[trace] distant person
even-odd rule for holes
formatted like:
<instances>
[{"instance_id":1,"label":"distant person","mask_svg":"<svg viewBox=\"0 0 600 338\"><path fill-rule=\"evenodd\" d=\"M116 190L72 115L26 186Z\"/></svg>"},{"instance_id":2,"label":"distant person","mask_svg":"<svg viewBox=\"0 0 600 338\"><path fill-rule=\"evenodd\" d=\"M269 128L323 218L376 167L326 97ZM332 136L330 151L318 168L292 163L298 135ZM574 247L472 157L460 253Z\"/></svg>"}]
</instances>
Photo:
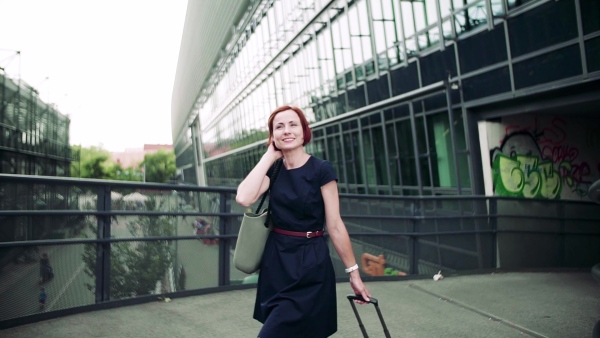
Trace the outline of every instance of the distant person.
<instances>
[{"instance_id":1,"label":"distant person","mask_svg":"<svg viewBox=\"0 0 600 338\"><path fill-rule=\"evenodd\" d=\"M194 220L192 224L193 228L193 234L194 236L198 235L199 223L197 220Z\"/></svg>"},{"instance_id":2,"label":"distant person","mask_svg":"<svg viewBox=\"0 0 600 338\"><path fill-rule=\"evenodd\" d=\"M185 200L181 200L179 203L179 211L181 212L185 212L185 208L186 204ZM183 215L182 218L185 221L187 217L187 215Z\"/></svg>"},{"instance_id":3,"label":"distant person","mask_svg":"<svg viewBox=\"0 0 600 338\"><path fill-rule=\"evenodd\" d=\"M194 234L195 235L201 235L207 233L207 232L210 228L210 224L205 220L201 218L199 218L193 222Z\"/></svg>"},{"instance_id":4,"label":"distant person","mask_svg":"<svg viewBox=\"0 0 600 338\"><path fill-rule=\"evenodd\" d=\"M206 220L202 219L199 220L200 228L200 233L203 234L209 234L210 232L211 226Z\"/></svg>"},{"instance_id":5,"label":"distant person","mask_svg":"<svg viewBox=\"0 0 600 338\"><path fill-rule=\"evenodd\" d=\"M51 266L50 263L49 257L47 253L43 253L41 258L40 259L40 283L44 283L53 278L53 271Z\"/></svg>"},{"instance_id":6,"label":"distant person","mask_svg":"<svg viewBox=\"0 0 600 338\"><path fill-rule=\"evenodd\" d=\"M215 233L213 230L212 225L207 221L202 219L203 223L202 232L205 235L214 235ZM218 244L219 240L216 238L211 239L205 238L202 243L209 245L213 245Z\"/></svg>"},{"instance_id":7,"label":"distant person","mask_svg":"<svg viewBox=\"0 0 600 338\"><path fill-rule=\"evenodd\" d=\"M44 310L47 297L47 295L44 287L41 287L40 289L39 298L39 302L40 310Z\"/></svg>"}]
</instances>

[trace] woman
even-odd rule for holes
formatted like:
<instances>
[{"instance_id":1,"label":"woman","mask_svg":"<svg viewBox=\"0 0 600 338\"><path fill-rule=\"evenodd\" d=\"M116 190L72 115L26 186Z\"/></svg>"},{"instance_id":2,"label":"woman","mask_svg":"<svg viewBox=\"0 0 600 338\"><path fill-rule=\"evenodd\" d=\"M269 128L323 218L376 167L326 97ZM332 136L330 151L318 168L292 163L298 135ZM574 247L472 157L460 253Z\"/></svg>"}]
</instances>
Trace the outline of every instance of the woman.
<instances>
[{"instance_id":1,"label":"woman","mask_svg":"<svg viewBox=\"0 0 600 338\"><path fill-rule=\"evenodd\" d=\"M52 268L50 264L49 257L47 253L43 253L40 259L40 283L44 283L53 278L53 273Z\"/></svg>"},{"instance_id":2,"label":"woman","mask_svg":"<svg viewBox=\"0 0 600 338\"><path fill-rule=\"evenodd\" d=\"M254 318L264 324L259 334L259 338L286 337L328 337L337 331L337 320L335 276L326 241L322 236L326 222L328 234L350 277L350 284L355 294L368 301L370 294L361 280L348 234L340 215L336 175L330 163L312 156L305 152L304 145L310 141L312 134L303 112L297 107L283 106L276 109L270 116L268 122L269 134L268 149L253 169L238 187L236 201L245 208L252 205L269 187L273 163L283 157L281 168L271 188L270 199L271 219L274 225L266 244L259 275L254 313Z\"/></svg>"}]
</instances>

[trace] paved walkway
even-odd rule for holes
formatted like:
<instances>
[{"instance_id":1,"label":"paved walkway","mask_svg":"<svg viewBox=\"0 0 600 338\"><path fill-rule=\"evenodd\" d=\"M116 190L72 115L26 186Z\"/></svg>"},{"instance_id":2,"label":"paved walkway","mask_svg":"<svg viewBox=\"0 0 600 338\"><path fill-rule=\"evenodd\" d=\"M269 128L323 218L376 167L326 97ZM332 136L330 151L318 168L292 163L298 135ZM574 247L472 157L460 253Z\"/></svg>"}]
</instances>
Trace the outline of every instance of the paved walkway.
<instances>
[{"instance_id":1,"label":"paved walkway","mask_svg":"<svg viewBox=\"0 0 600 338\"><path fill-rule=\"evenodd\" d=\"M424 279L367 283L372 295L379 299L380 307L392 337L591 337L593 326L600 317L600 286L588 271L576 272L518 272L454 276L446 276L442 280ZM169 302L158 302L85 313L12 328L0 332L2 337L193 337L255 337L261 325L251 318L255 290L250 289L174 299ZM350 291L348 283L338 283L338 332L333 337L348 338L362 336L345 295ZM372 305L362 305L359 310L370 337L384 336Z\"/></svg>"}]
</instances>

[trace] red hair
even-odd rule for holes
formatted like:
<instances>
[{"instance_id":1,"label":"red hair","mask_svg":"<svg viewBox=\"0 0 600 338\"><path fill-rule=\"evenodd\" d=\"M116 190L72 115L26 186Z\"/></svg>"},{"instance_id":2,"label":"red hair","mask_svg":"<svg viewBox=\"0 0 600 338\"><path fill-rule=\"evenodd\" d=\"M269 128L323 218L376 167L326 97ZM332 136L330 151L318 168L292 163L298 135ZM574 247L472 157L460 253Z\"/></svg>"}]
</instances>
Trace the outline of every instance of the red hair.
<instances>
[{"instance_id":1,"label":"red hair","mask_svg":"<svg viewBox=\"0 0 600 338\"><path fill-rule=\"evenodd\" d=\"M312 132L310 128L307 120L302 110L296 107L285 105L277 108L272 112L268 120L269 138L266 146L270 145L273 140L273 123L275 116L279 113L290 110L294 111L298 116L300 120L301 125L303 129L303 137L304 139L303 146L310 142L312 136Z\"/></svg>"}]
</instances>

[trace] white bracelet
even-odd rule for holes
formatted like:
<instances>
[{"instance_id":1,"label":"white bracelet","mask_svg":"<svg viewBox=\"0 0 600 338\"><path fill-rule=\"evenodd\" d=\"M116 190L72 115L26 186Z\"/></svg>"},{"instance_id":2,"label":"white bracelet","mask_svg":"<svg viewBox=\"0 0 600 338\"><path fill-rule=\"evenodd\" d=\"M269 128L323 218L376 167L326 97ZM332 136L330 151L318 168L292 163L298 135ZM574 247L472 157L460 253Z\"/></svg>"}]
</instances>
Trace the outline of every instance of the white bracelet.
<instances>
[{"instance_id":1,"label":"white bracelet","mask_svg":"<svg viewBox=\"0 0 600 338\"><path fill-rule=\"evenodd\" d=\"M345 272L348 273L349 273L353 271L358 269L358 267L359 269L358 264L356 264L350 267L345 269Z\"/></svg>"}]
</instances>

